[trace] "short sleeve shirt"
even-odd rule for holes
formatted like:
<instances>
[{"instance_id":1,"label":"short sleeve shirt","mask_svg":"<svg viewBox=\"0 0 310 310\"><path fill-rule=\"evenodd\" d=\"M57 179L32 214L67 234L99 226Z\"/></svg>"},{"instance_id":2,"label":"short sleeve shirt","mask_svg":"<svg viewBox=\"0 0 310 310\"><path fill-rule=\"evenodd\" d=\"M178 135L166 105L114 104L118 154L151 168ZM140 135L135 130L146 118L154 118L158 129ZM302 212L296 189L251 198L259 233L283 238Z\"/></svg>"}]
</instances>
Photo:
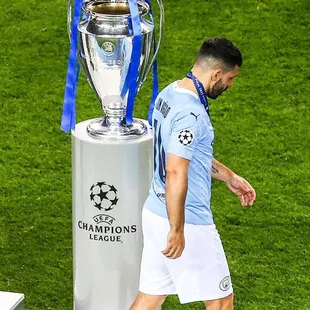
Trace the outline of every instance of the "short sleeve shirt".
<instances>
[{"instance_id":1,"label":"short sleeve shirt","mask_svg":"<svg viewBox=\"0 0 310 310\"><path fill-rule=\"evenodd\" d=\"M168 153L190 160L188 171L188 190L185 203L185 223L205 225L213 224L213 219L210 207L211 191L211 172L213 156L213 151L214 131L208 115L196 94L188 90L179 87L176 81L165 88L159 95L156 100L153 114L154 154L154 173L150 192L145 204L146 208L158 215L167 218L167 213L165 197L165 193L166 161Z\"/></svg>"}]
</instances>

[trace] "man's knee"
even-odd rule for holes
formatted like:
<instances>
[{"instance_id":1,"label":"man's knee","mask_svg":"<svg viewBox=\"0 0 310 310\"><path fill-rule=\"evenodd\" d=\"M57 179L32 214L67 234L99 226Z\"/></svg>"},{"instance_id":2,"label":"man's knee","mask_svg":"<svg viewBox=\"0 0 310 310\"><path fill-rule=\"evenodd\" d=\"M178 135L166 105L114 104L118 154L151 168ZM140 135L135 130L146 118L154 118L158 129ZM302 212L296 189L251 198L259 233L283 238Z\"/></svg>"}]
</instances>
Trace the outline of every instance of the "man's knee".
<instances>
[{"instance_id":1,"label":"man's knee","mask_svg":"<svg viewBox=\"0 0 310 310\"><path fill-rule=\"evenodd\" d=\"M207 301L205 301L206 309L209 310L233 310L233 294L230 294L229 296L219 299Z\"/></svg>"}]
</instances>

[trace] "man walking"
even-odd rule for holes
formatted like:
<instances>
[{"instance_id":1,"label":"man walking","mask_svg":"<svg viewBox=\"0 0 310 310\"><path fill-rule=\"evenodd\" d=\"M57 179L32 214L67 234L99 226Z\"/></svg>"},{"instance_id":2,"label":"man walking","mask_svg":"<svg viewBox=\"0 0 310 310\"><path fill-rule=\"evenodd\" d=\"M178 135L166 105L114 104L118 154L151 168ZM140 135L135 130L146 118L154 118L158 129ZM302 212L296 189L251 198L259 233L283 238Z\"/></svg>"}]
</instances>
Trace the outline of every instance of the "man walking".
<instances>
[{"instance_id":1,"label":"man walking","mask_svg":"<svg viewBox=\"0 0 310 310\"><path fill-rule=\"evenodd\" d=\"M207 310L233 310L233 293L228 266L220 237L214 224L210 206L211 192L211 177L224 181L232 192L238 195L243 206L252 205L256 196L255 191L247 181L213 158L213 146L214 134L209 113L208 97L214 99L231 86L242 64L242 54L229 40L222 38L214 38L204 42L198 54L194 67L186 77L167 86L157 97L153 114L154 146L154 174L150 192L143 209L142 220L144 244L141 267L139 294L130 310L157 310L167 295L177 294L182 304L197 301L204 301Z\"/></svg>"}]
</instances>

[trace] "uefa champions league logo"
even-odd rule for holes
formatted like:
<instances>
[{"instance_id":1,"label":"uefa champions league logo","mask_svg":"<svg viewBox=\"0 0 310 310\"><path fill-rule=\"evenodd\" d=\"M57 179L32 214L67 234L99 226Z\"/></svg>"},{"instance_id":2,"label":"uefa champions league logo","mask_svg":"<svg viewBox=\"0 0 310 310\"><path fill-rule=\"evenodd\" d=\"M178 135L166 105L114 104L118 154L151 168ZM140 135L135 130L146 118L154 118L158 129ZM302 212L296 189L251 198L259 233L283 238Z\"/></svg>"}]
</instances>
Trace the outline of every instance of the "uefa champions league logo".
<instances>
[{"instance_id":1,"label":"uefa champions league logo","mask_svg":"<svg viewBox=\"0 0 310 310\"><path fill-rule=\"evenodd\" d=\"M107 41L102 44L102 49L103 53L107 56L112 56L114 54L115 50L115 45L111 42Z\"/></svg>"},{"instance_id":2,"label":"uefa champions league logo","mask_svg":"<svg viewBox=\"0 0 310 310\"><path fill-rule=\"evenodd\" d=\"M189 130L183 130L179 133L178 138L179 142L184 146L187 146L191 144L193 140L194 136L192 132Z\"/></svg>"},{"instance_id":3,"label":"uefa champions league logo","mask_svg":"<svg viewBox=\"0 0 310 310\"><path fill-rule=\"evenodd\" d=\"M108 211L112 210L116 205L119 199L118 200L117 194L117 190L113 185L109 185L105 182L98 182L94 184L93 184L90 189L90 199L94 206L96 208L101 211L101 210Z\"/></svg>"},{"instance_id":4,"label":"uefa champions league logo","mask_svg":"<svg viewBox=\"0 0 310 310\"><path fill-rule=\"evenodd\" d=\"M77 222L77 226L80 230L88 233L89 240L101 242L110 242L123 243L125 236L137 233L137 223L122 223L122 218L117 224L117 212L113 212L113 210L119 202L118 191L113 185L108 184L105 182L95 182L90 188L89 199L90 197L90 213L86 212L84 218L78 219ZM121 204L119 208L123 208ZM121 199L123 203L125 201ZM106 212L111 214L105 214Z\"/></svg>"}]
</instances>

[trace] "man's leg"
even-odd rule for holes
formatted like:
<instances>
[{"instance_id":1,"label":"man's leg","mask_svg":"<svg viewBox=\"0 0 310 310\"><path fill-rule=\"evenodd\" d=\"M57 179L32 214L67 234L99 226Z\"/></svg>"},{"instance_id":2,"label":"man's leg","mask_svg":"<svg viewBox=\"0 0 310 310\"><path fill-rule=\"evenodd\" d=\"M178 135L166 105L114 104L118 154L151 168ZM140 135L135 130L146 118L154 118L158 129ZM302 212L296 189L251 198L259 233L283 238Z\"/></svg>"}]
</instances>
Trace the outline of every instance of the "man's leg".
<instances>
[{"instance_id":1,"label":"man's leg","mask_svg":"<svg viewBox=\"0 0 310 310\"><path fill-rule=\"evenodd\" d=\"M233 310L233 294L230 294L230 295L224 298L214 300L206 301L204 302L207 310Z\"/></svg>"},{"instance_id":2,"label":"man's leg","mask_svg":"<svg viewBox=\"0 0 310 310\"><path fill-rule=\"evenodd\" d=\"M167 296L161 295L157 295L159 296L154 295L150 295L143 293L139 292L139 293L135 301L129 310L158 310L158 309L163 303L166 297Z\"/></svg>"},{"instance_id":3,"label":"man's leg","mask_svg":"<svg viewBox=\"0 0 310 310\"><path fill-rule=\"evenodd\" d=\"M140 273L139 292L134 302L130 308L130 310L157 310L163 303L167 295L175 294L176 290L164 260L165 256L160 251L165 248L167 237L170 227L168 220L159 216L144 208L142 214L143 239L144 243L141 264ZM162 238L164 245L162 245L160 241Z\"/></svg>"}]
</instances>

